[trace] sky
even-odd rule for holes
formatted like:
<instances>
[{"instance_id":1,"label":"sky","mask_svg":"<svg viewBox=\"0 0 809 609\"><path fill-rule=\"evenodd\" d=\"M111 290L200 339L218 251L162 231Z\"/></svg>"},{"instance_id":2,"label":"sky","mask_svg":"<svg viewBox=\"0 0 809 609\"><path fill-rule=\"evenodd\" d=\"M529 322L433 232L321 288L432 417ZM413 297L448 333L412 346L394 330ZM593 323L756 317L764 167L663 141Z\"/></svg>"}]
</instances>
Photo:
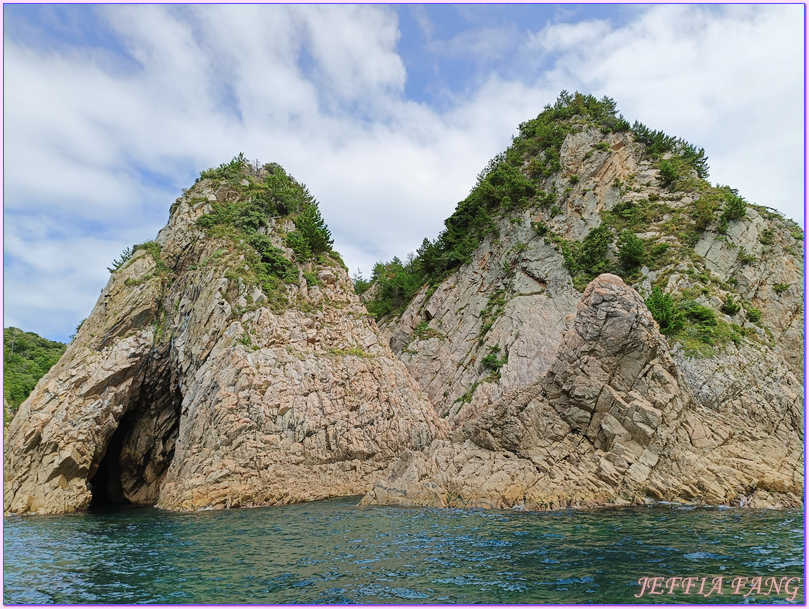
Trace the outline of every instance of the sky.
<instances>
[{"instance_id":1,"label":"sky","mask_svg":"<svg viewBox=\"0 0 809 609\"><path fill-rule=\"evenodd\" d=\"M360 270L367 278L374 263L413 252L425 237L435 238L458 202L466 197L488 160L508 146L520 123L535 117L564 90L613 97L625 118L685 139L706 150L713 183L732 185L750 202L770 206L804 225L804 6L796 5L25 5L3 5L4 130L3 233L4 324L66 342L93 307L109 277L108 266L127 246L152 239L166 222L172 202L208 167L220 165L242 151L250 159L278 163L310 189L352 274Z\"/></svg>"}]
</instances>

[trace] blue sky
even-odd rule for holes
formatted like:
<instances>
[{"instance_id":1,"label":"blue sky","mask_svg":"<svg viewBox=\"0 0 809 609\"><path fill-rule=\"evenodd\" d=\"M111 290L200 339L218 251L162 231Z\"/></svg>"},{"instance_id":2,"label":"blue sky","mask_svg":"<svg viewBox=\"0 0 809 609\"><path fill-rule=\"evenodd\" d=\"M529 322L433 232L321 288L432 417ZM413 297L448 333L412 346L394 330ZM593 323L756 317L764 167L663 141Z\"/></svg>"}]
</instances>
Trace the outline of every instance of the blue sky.
<instances>
[{"instance_id":1,"label":"blue sky","mask_svg":"<svg viewBox=\"0 0 809 609\"><path fill-rule=\"evenodd\" d=\"M311 188L349 268L367 273L375 261L413 252L425 236L434 238L489 159L507 146L519 123L534 117L564 89L614 97L623 115L706 148L713 182L734 185L749 201L772 206L803 224L804 144L804 6L612 5L538 5L4 5L4 323L65 341L91 309L108 278L107 266L127 246L153 238L166 221L171 204L202 170L244 152L248 158L278 162Z\"/></svg>"}]
</instances>

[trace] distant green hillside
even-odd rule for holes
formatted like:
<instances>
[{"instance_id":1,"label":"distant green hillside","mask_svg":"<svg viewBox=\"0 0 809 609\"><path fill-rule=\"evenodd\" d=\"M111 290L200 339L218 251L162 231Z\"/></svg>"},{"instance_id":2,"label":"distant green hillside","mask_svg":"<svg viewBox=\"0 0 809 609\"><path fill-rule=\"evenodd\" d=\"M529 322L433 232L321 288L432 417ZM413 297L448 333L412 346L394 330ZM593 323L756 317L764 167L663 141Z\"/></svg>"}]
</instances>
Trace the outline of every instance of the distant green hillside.
<instances>
[{"instance_id":1,"label":"distant green hillside","mask_svg":"<svg viewBox=\"0 0 809 609\"><path fill-rule=\"evenodd\" d=\"M67 345L59 342L49 340L31 332L24 332L17 328L12 327L4 329L4 396L11 406L12 410L16 411L21 403L28 397L38 381L60 358L66 349Z\"/></svg>"}]
</instances>

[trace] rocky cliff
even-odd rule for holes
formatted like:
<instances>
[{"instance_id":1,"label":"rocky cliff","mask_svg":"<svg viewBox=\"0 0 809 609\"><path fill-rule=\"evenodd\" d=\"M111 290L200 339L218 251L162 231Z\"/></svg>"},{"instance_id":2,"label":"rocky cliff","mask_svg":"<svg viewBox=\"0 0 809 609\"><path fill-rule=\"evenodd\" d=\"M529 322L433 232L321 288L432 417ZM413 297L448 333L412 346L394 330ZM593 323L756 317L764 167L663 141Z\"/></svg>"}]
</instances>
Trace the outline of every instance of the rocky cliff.
<instances>
[{"instance_id":1,"label":"rocky cliff","mask_svg":"<svg viewBox=\"0 0 809 609\"><path fill-rule=\"evenodd\" d=\"M328 233L308 192L277 165L254 168L239 159L207 173L172 206L169 222L154 241L136 247L130 259L123 258L59 363L40 381L11 424L5 443L5 513L54 513L85 509L93 502L153 503L170 510L263 505L365 493L402 450L420 450L447 430L407 370L395 356L358 299L338 256L331 251Z\"/></svg>"},{"instance_id":2,"label":"rocky cliff","mask_svg":"<svg viewBox=\"0 0 809 609\"><path fill-rule=\"evenodd\" d=\"M510 149L492 161L435 242L426 241L408 266L377 265L374 291L364 297L394 349L454 431L450 440L438 441L424 454L407 454L367 498L368 502L443 505L525 506L600 505L649 497L732 504L796 505L803 499L803 230L765 207L748 204L734 189L708 184L704 151L637 123L632 127L616 114L613 102L578 95L562 97L534 120L523 124ZM390 300L388 285L423 285L401 303Z\"/></svg>"},{"instance_id":3,"label":"rocky cliff","mask_svg":"<svg viewBox=\"0 0 809 609\"><path fill-rule=\"evenodd\" d=\"M575 316L546 374L527 388L507 393L467 417L456 429L450 440L437 440L423 453L408 452L364 499L365 503L497 508L546 509L623 504L647 499L755 506L802 506L803 484L803 418L802 387L788 370L763 381L779 394L726 401L712 409L698 403L642 299L616 275L603 274L586 288Z\"/></svg>"},{"instance_id":4,"label":"rocky cliff","mask_svg":"<svg viewBox=\"0 0 809 609\"><path fill-rule=\"evenodd\" d=\"M705 152L666 134L623 121L611 100L564 94L535 119L523 124L510 149L493 159L435 241L425 240L412 261L376 265L373 285L358 298L310 194L278 166L250 167L241 158L205 173L171 208L169 223L154 241L137 246L116 262L109 283L60 362L40 381L11 424L5 442L5 513L73 511L101 502L153 503L174 510L275 504L366 492L364 503L539 509L611 505L652 499L752 506L802 506L804 485L803 344L803 231L793 222L744 200L734 189L708 183Z\"/></svg>"}]
</instances>

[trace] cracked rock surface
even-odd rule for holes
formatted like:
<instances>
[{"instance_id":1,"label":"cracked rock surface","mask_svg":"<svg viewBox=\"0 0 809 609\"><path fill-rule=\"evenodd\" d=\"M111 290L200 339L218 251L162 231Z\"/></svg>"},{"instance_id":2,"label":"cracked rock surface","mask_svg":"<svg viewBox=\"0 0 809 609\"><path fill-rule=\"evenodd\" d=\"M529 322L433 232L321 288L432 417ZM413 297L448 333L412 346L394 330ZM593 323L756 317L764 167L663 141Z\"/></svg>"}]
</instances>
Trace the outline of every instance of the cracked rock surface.
<instances>
[{"instance_id":1,"label":"cracked rock surface","mask_svg":"<svg viewBox=\"0 0 809 609\"><path fill-rule=\"evenodd\" d=\"M720 408L710 402L709 394L695 396L639 294L615 275L604 274L595 279L584 291L573 322L545 376L529 387L501 397L457 427L450 439L434 441L424 453L407 452L364 499L363 503L468 507L546 509L623 504L651 499L771 507L802 506L803 482L803 405L801 384L784 364L761 381L764 388L724 399ZM777 387L780 397L761 394Z\"/></svg>"},{"instance_id":2,"label":"cracked rock surface","mask_svg":"<svg viewBox=\"0 0 809 609\"><path fill-rule=\"evenodd\" d=\"M697 232L685 235L703 191L689 187L669 189L662 184L656 164L631 135L586 128L567 135L560 151L561 170L537 186L557 195L555 206L539 206L493 217L497 229L482 240L469 261L437 285L420 290L402 314L381 319L379 328L453 430L449 438L435 443L423 454L408 454L367 497L366 502L537 507L610 504L651 498L738 505L798 505L802 501L804 348L803 237L797 227L766 208L747 205L745 217L719 225L720 210ZM633 229L639 238L660 247L682 247L684 235L689 239L685 254L651 270L645 265L621 291L602 276L582 294L575 287L557 240L580 241L617 207L658 210ZM655 286L676 298L693 301L709 309L738 336L706 352L660 335L643 302ZM729 297L745 306L727 314ZM484 362L492 352L499 358L497 370ZM612 265L619 261L612 245L606 255ZM746 314L753 307L760 314L758 322Z\"/></svg>"},{"instance_id":3,"label":"cracked rock surface","mask_svg":"<svg viewBox=\"0 0 809 609\"><path fill-rule=\"evenodd\" d=\"M365 493L402 450L420 450L448 429L404 366L393 353L355 294L347 272L337 263L324 266L303 265L297 284L286 284L288 307L271 308L261 290L244 282L237 274L245 256L231 240L206 236L194 223L213 203L239 200L239 191L226 183L208 179L200 181L173 205L169 224L158 234L159 260L142 248L111 279L59 363L40 381L11 424L5 439L5 513L60 513L86 509L93 500L155 504L173 510L267 505ZM284 243L277 234L295 226L274 226L272 219L266 231L278 246ZM319 285L308 285L302 271L317 274Z\"/></svg>"}]
</instances>

